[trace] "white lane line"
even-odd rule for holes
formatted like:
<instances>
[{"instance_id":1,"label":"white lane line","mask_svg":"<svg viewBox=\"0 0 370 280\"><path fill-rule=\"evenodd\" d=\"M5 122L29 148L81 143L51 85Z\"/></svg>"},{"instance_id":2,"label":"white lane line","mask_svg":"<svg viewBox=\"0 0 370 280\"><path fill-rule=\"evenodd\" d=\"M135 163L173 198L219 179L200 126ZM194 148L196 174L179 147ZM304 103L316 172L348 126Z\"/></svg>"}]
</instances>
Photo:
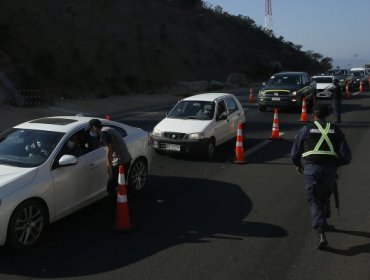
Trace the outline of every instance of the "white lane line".
<instances>
[{"instance_id":1,"label":"white lane line","mask_svg":"<svg viewBox=\"0 0 370 280\"><path fill-rule=\"evenodd\" d=\"M267 139L257 145L254 146L250 149L246 149L248 150L244 153L244 157L246 157L259 150L271 142L275 141L276 140ZM280 137L285 134L284 132L280 132L279 135Z\"/></svg>"}]
</instances>

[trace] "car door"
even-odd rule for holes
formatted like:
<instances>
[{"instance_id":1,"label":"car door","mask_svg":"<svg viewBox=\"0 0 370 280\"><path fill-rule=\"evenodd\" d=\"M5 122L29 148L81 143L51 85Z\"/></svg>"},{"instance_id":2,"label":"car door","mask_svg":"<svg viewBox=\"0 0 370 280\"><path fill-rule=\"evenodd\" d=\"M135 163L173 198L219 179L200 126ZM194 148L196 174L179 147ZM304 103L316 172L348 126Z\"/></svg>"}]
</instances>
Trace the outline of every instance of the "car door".
<instances>
[{"instance_id":1,"label":"car door","mask_svg":"<svg viewBox=\"0 0 370 280\"><path fill-rule=\"evenodd\" d=\"M216 138L216 145L218 145L221 143L225 142L228 138L230 134L229 129L229 123L227 107L225 101L226 100L219 100L217 104L216 114L215 125L214 135ZM226 119L222 119L220 115L224 114L227 116Z\"/></svg>"},{"instance_id":2,"label":"car door","mask_svg":"<svg viewBox=\"0 0 370 280\"><path fill-rule=\"evenodd\" d=\"M228 123L228 137L227 135L228 140L233 138L236 137L238 125L239 121L244 123L243 116L244 118L244 113L240 110L237 104L237 103L232 96L226 98L226 103L229 114L228 117L229 122Z\"/></svg>"},{"instance_id":3,"label":"car door","mask_svg":"<svg viewBox=\"0 0 370 280\"><path fill-rule=\"evenodd\" d=\"M86 149L85 149L84 153L77 155L77 164L70 166L59 166L57 162L63 154L73 154L66 150L67 140L58 154L54 162L51 174L52 174L54 185L56 218L59 218L69 214L93 201L105 192L106 184L108 179L105 160L105 152L103 147L99 146L92 148L87 147L85 142L83 144Z\"/></svg>"}]
</instances>

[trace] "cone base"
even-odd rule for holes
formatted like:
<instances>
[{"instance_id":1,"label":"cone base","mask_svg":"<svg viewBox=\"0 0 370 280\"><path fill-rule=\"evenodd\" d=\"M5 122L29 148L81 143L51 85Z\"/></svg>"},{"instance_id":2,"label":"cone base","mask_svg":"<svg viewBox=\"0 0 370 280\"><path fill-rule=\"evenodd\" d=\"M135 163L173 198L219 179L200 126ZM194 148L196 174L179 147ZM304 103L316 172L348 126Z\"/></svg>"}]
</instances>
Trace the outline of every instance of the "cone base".
<instances>
[{"instance_id":1,"label":"cone base","mask_svg":"<svg viewBox=\"0 0 370 280\"><path fill-rule=\"evenodd\" d=\"M298 120L298 122L302 122L306 123L310 121L308 120Z\"/></svg>"},{"instance_id":2,"label":"cone base","mask_svg":"<svg viewBox=\"0 0 370 280\"><path fill-rule=\"evenodd\" d=\"M234 163L239 164L244 164L248 162L244 160L243 160L234 160Z\"/></svg>"}]
</instances>

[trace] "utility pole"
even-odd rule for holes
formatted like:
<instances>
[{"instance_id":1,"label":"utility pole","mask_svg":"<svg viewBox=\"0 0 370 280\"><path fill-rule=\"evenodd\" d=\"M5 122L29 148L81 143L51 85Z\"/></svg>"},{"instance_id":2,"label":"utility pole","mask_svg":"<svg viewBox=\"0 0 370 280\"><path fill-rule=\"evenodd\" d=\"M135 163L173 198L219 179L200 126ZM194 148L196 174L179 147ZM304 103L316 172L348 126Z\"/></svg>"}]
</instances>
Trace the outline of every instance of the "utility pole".
<instances>
[{"instance_id":1,"label":"utility pole","mask_svg":"<svg viewBox=\"0 0 370 280\"><path fill-rule=\"evenodd\" d=\"M357 60L358 54L353 54L353 55L355 59L355 67L357 67Z\"/></svg>"},{"instance_id":2,"label":"utility pole","mask_svg":"<svg viewBox=\"0 0 370 280\"><path fill-rule=\"evenodd\" d=\"M272 11L271 0L265 0L265 30L269 32L270 33L272 33L273 29L272 22Z\"/></svg>"}]
</instances>

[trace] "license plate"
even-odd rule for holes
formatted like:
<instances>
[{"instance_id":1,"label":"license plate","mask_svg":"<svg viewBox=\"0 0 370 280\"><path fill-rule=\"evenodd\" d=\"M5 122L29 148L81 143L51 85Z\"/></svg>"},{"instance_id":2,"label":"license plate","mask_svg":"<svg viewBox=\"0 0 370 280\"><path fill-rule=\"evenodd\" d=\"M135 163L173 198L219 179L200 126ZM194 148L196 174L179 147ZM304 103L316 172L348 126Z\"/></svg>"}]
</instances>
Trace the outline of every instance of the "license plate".
<instances>
[{"instance_id":1,"label":"license plate","mask_svg":"<svg viewBox=\"0 0 370 280\"><path fill-rule=\"evenodd\" d=\"M280 97L272 97L271 100L274 101L280 101Z\"/></svg>"},{"instance_id":2,"label":"license plate","mask_svg":"<svg viewBox=\"0 0 370 280\"><path fill-rule=\"evenodd\" d=\"M169 150L176 151L180 151L180 145L172 144L166 144L166 149Z\"/></svg>"}]
</instances>

